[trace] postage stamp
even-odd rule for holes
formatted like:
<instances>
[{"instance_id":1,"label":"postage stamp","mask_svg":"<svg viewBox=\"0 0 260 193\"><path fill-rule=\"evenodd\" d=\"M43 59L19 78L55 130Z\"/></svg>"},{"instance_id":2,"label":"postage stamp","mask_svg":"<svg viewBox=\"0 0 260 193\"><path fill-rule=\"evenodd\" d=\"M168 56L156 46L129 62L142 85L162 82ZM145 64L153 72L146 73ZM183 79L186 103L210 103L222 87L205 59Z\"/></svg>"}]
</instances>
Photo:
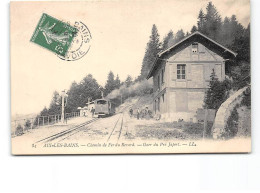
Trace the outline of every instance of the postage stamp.
<instances>
[{"instance_id":1,"label":"postage stamp","mask_svg":"<svg viewBox=\"0 0 260 193\"><path fill-rule=\"evenodd\" d=\"M76 36L78 30L74 27L69 25L68 24L50 16L45 13L44 12L34 32L30 41L35 43L59 55L64 57L70 47L74 37Z\"/></svg>"}]
</instances>

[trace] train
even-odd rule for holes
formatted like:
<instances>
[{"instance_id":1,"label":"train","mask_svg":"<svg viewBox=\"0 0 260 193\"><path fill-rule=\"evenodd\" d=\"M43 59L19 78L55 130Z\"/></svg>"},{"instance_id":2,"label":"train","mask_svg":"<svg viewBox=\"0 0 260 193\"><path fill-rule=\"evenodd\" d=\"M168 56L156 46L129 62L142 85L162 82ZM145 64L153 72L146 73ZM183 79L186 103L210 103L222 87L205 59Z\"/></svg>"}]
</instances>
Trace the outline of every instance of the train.
<instances>
[{"instance_id":1,"label":"train","mask_svg":"<svg viewBox=\"0 0 260 193\"><path fill-rule=\"evenodd\" d=\"M110 116L114 114L115 114L115 105L109 100L102 98L104 99L97 99L88 103L85 104L87 104L87 108L90 114L91 114L93 108L94 110L94 117L103 117Z\"/></svg>"}]
</instances>

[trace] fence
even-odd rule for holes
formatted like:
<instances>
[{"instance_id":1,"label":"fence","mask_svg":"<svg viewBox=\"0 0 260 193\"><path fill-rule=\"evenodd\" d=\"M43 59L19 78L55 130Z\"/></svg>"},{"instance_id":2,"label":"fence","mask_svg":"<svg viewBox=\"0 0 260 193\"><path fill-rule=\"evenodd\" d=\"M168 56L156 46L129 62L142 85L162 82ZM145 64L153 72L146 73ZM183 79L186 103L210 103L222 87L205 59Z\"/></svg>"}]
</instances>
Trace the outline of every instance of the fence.
<instances>
[{"instance_id":1,"label":"fence","mask_svg":"<svg viewBox=\"0 0 260 193\"><path fill-rule=\"evenodd\" d=\"M34 129L43 126L53 125L60 122L61 122L61 114L55 114L57 115L39 116L28 118L13 120L11 123L11 127L12 131L11 132L12 136L15 136L20 135L30 130L30 129ZM75 117L79 117L81 113L77 112L73 112L71 113L66 113L65 116L65 121Z\"/></svg>"}]
</instances>

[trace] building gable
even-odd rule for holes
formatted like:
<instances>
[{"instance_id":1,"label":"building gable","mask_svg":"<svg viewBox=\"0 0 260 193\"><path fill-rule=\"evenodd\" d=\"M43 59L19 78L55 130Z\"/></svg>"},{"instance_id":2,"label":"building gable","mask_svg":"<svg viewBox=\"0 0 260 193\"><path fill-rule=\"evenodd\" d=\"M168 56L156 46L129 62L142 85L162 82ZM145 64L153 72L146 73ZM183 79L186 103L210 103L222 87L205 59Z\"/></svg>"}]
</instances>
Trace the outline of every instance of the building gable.
<instances>
[{"instance_id":1,"label":"building gable","mask_svg":"<svg viewBox=\"0 0 260 193\"><path fill-rule=\"evenodd\" d=\"M222 61L226 59L234 58L236 55L236 53L226 48L220 44L211 39L204 35L199 32L194 32L194 33L187 37L168 49L162 52L158 53L157 58L153 65L153 66L148 75L147 78L148 79L154 75L154 73L160 65L161 65L162 61L168 61L169 59L175 61ZM200 53L196 54L192 54L192 44L194 44L195 43L199 44L198 45L198 50L199 48L202 52ZM201 53L204 52L206 54Z\"/></svg>"},{"instance_id":2,"label":"building gable","mask_svg":"<svg viewBox=\"0 0 260 193\"><path fill-rule=\"evenodd\" d=\"M197 53L193 53L192 48L192 42L190 45L171 56L166 60L171 61L223 61L224 59L216 53L212 51L199 42L198 45L198 51Z\"/></svg>"}]
</instances>

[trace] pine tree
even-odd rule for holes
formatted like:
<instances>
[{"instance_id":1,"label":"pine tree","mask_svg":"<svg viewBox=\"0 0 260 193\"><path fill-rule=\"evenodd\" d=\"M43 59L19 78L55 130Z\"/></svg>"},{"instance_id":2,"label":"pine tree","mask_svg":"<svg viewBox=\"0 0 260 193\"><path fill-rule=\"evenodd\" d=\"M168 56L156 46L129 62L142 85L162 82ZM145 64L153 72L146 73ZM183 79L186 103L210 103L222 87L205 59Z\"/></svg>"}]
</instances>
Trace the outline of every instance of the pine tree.
<instances>
[{"instance_id":1,"label":"pine tree","mask_svg":"<svg viewBox=\"0 0 260 193\"><path fill-rule=\"evenodd\" d=\"M119 88L121 84L121 82L119 78L118 73L115 80L115 89L119 89Z\"/></svg>"},{"instance_id":2,"label":"pine tree","mask_svg":"<svg viewBox=\"0 0 260 193\"><path fill-rule=\"evenodd\" d=\"M100 86L90 73L86 77L81 80L79 84L73 84L68 92L68 96L66 110L67 113L77 111L77 108L80 107L84 107L88 101L89 97L90 98L93 100L101 98L101 95Z\"/></svg>"},{"instance_id":3,"label":"pine tree","mask_svg":"<svg viewBox=\"0 0 260 193\"><path fill-rule=\"evenodd\" d=\"M193 33L199 30L197 28L194 24L191 30L191 33Z\"/></svg>"},{"instance_id":4,"label":"pine tree","mask_svg":"<svg viewBox=\"0 0 260 193\"><path fill-rule=\"evenodd\" d=\"M213 106L214 100L214 88L217 84L218 79L217 79L214 69L213 69L211 74L210 77L209 87L207 91L206 90L206 94L204 100L204 108L209 109L215 109L213 108L214 104Z\"/></svg>"},{"instance_id":5,"label":"pine tree","mask_svg":"<svg viewBox=\"0 0 260 193\"><path fill-rule=\"evenodd\" d=\"M199 31L203 33L204 33L205 29L204 30L205 19L205 15L202 9L201 9L198 16L198 23L197 21L198 31Z\"/></svg>"},{"instance_id":6,"label":"pine tree","mask_svg":"<svg viewBox=\"0 0 260 193\"><path fill-rule=\"evenodd\" d=\"M141 73L141 79L142 79L146 78L153 65L157 55L160 51L160 38L156 25L153 25L151 35L148 43L147 44L146 50L145 53L142 64Z\"/></svg>"},{"instance_id":7,"label":"pine tree","mask_svg":"<svg viewBox=\"0 0 260 193\"><path fill-rule=\"evenodd\" d=\"M129 87L133 82L133 80L131 76L129 75L128 75L125 81L126 88L127 87Z\"/></svg>"},{"instance_id":8,"label":"pine tree","mask_svg":"<svg viewBox=\"0 0 260 193\"><path fill-rule=\"evenodd\" d=\"M111 92L116 88L116 84L114 74L111 70L108 75L107 81L105 85L105 93L104 91L105 96L109 94Z\"/></svg>"},{"instance_id":9,"label":"pine tree","mask_svg":"<svg viewBox=\"0 0 260 193\"><path fill-rule=\"evenodd\" d=\"M232 43L233 39L232 35L231 34L231 30L230 19L227 17L225 17L224 20L222 27L221 35L222 37L220 41L219 42L226 46L230 45Z\"/></svg>"},{"instance_id":10,"label":"pine tree","mask_svg":"<svg viewBox=\"0 0 260 193\"><path fill-rule=\"evenodd\" d=\"M220 39L220 35L221 31L222 23L221 17L218 12L216 8L213 4L212 2L209 2L206 8L207 12L205 16L205 22L203 25L203 30L202 32L206 35L215 40L216 40Z\"/></svg>"},{"instance_id":11,"label":"pine tree","mask_svg":"<svg viewBox=\"0 0 260 193\"><path fill-rule=\"evenodd\" d=\"M78 84L74 81L71 85L71 86L68 92L67 91L68 96L66 110L67 112L71 112L75 111L78 107L84 107L85 105L85 104L83 105L80 101L84 97L80 97L82 96L81 88L80 84ZM61 108L61 105L58 106ZM81 83L83 84L82 80ZM61 113L61 110L60 111Z\"/></svg>"},{"instance_id":12,"label":"pine tree","mask_svg":"<svg viewBox=\"0 0 260 193\"><path fill-rule=\"evenodd\" d=\"M182 29L180 30L178 30L175 37L175 43L177 43L182 40L185 36L185 35Z\"/></svg>"},{"instance_id":13,"label":"pine tree","mask_svg":"<svg viewBox=\"0 0 260 193\"><path fill-rule=\"evenodd\" d=\"M164 37L162 45L162 50L165 50L170 47L174 45L174 35L172 30L171 29L165 37Z\"/></svg>"},{"instance_id":14,"label":"pine tree","mask_svg":"<svg viewBox=\"0 0 260 193\"><path fill-rule=\"evenodd\" d=\"M221 39L217 40L221 43L226 46L228 46L232 45L236 38L237 39L238 39L244 35L245 34L243 34L245 30L243 26L238 22L235 15L232 15L231 18L225 17L222 27Z\"/></svg>"},{"instance_id":15,"label":"pine tree","mask_svg":"<svg viewBox=\"0 0 260 193\"><path fill-rule=\"evenodd\" d=\"M214 69L212 69L212 73L210 77L209 87L206 92L204 100L204 108L209 109L215 109L217 110L220 106L228 97L228 92L231 88L231 83L229 80L219 81L215 73Z\"/></svg>"},{"instance_id":16,"label":"pine tree","mask_svg":"<svg viewBox=\"0 0 260 193\"><path fill-rule=\"evenodd\" d=\"M50 105L48 110L48 114L54 115L55 114L59 114L61 111L61 97L57 91L54 91Z\"/></svg>"},{"instance_id":17,"label":"pine tree","mask_svg":"<svg viewBox=\"0 0 260 193\"><path fill-rule=\"evenodd\" d=\"M47 116L49 113L47 107L46 109L46 105L44 108L40 113L41 116Z\"/></svg>"}]
</instances>

